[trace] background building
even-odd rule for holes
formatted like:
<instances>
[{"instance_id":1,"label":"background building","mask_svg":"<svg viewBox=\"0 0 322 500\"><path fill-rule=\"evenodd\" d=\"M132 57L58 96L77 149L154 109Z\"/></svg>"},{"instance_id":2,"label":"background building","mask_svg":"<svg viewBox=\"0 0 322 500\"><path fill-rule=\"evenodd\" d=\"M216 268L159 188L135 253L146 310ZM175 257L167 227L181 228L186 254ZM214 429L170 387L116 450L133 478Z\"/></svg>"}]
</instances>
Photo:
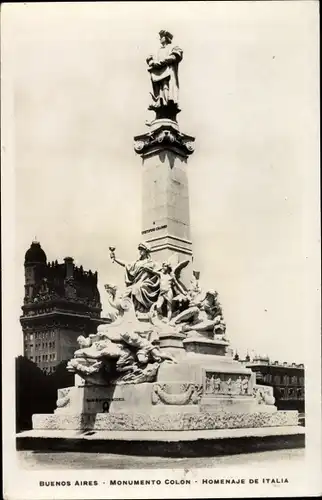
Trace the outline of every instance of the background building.
<instances>
[{"instance_id":1,"label":"background building","mask_svg":"<svg viewBox=\"0 0 322 500\"><path fill-rule=\"evenodd\" d=\"M270 385L274 387L274 395L276 399L276 404L279 409L295 409L300 412L304 412L305 391L304 382L304 365L302 364L272 361L266 356L256 356L251 360L248 354L244 360L239 360L252 370L256 375L256 381L260 384ZM235 358L239 359L238 353Z\"/></svg>"},{"instance_id":2,"label":"background building","mask_svg":"<svg viewBox=\"0 0 322 500\"><path fill-rule=\"evenodd\" d=\"M45 372L49 373L53 372L57 364L72 357L78 346L77 337L82 334L86 335L96 332L97 326L107 320L101 319L102 308L97 283L97 272L85 271L81 266L76 268L72 257L65 257L64 263L52 262L47 262L47 258L39 242L33 241L25 256L25 288L24 303L22 307L23 314L20 318L24 339L24 356L35 363Z\"/></svg>"}]
</instances>

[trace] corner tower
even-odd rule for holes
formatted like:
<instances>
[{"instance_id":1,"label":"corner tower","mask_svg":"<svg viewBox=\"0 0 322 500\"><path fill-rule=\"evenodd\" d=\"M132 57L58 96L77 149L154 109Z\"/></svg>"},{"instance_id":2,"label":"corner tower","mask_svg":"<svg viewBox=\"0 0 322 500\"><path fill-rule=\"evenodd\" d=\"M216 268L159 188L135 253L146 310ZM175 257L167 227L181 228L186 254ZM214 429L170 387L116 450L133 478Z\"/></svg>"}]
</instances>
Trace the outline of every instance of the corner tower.
<instances>
[{"instance_id":1,"label":"corner tower","mask_svg":"<svg viewBox=\"0 0 322 500\"><path fill-rule=\"evenodd\" d=\"M77 337L82 334L87 335L96 332L97 326L108 321L101 318L101 308L100 296L97 286L97 272L85 271L82 266L78 267L74 265L74 260L71 256L64 259L64 263L52 262L47 262L47 258L39 242L33 241L25 256L25 293L20 320L24 338L24 356L34 362L46 373L52 372L57 364L72 357L78 346Z\"/></svg>"}]
</instances>

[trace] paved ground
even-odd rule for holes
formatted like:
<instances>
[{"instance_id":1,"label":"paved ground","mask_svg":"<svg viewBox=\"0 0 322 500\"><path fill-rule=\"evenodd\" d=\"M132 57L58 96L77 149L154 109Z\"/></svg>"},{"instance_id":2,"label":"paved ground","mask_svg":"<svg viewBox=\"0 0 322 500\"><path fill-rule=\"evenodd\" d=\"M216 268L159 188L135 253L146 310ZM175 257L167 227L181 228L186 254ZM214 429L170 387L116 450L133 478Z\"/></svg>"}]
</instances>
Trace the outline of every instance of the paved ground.
<instances>
[{"instance_id":1,"label":"paved ground","mask_svg":"<svg viewBox=\"0 0 322 500\"><path fill-rule=\"evenodd\" d=\"M266 451L262 452L215 457L181 458L147 457L129 456L99 453L53 452L49 453L45 452L21 451L18 452L19 459L22 467L30 470L49 469L132 469L150 468L151 469L159 468L163 469L172 468L204 468L229 465L249 468L252 464L257 465L261 463L266 465L273 464L276 466L279 462L291 462L296 464L304 460L304 448L297 449Z\"/></svg>"}]
</instances>

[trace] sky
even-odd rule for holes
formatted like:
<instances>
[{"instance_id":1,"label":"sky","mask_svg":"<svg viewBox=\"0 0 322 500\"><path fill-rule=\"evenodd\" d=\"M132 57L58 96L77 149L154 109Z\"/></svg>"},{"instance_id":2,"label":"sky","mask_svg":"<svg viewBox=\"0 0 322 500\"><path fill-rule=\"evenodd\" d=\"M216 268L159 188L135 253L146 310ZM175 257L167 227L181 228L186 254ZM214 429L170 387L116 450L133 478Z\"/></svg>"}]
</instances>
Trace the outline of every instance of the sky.
<instances>
[{"instance_id":1,"label":"sky","mask_svg":"<svg viewBox=\"0 0 322 500\"><path fill-rule=\"evenodd\" d=\"M141 228L141 160L133 151L133 137L146 131L145 122L154 118L148 109L150 84L144 58L158 46L158 31L165 28L174 34L174 40L185 52L179 71L181 112L178 119L181 131L196 138L196 151L188 160L191 225L195 268L200 271L202 285L219 291L232 348L242 354L264 354L275 360L305 362L316 347L319 292L319 257L318 58L318 2L175 2L6 4L3 9L6 77L12 92L14 203L12 225L15 229L14 260L14 283L15 339L18 353L22 352L22 336L19 320L24 290L24 254L36 236L50 261L72 255L78 265L98 271L102 303L106 304L103 285L108 282L123 285L123 271L109 260L109 245L116 246L118 257L131 261L136 257Z\"/></svg>"}]
</instances>

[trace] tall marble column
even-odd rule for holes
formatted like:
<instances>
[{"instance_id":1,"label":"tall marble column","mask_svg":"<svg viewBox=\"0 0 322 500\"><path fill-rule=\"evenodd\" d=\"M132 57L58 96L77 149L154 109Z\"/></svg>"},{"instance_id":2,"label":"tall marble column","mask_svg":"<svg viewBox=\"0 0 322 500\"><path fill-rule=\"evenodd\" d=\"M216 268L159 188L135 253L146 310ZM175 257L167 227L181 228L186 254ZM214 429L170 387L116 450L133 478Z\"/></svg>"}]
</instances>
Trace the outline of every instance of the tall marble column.
<instances>
[{"instance_id":1,"label":"tall marble column","mask_svg":"<svg viewBox=\"0 0 322 500\"><path fill-rule=\"evenodd\" d=\"M194 150L193 144L194 138L180 132L178 125L175 121L168 119L158 119L151 123L149 132L135 137L135 150L142 158L142 226L141 231L142 239L149 243L154 260L165 261L175 252L181 260L192 258L192 245L190 227L188 177L187 170L187 160Z\"/></svg>"},{"instance_id":2,"label":"tall marble column","mask_svg":"<svg viewBox=\"0 0 322 500\"><path fill-rule=\"evenodd\" d=\"M179 261L192 259L192 246L190 228L188 177L187 172L187 160L194 150L194 138L181 132L177 120L177 114L181 111L179 107L179 79L178 74L179 64L183 57L183 50L178 46L173 44L173 35L165 30L161 30L159 34L160 44L154 55L149 55L146 60L152 85L151 102L148 109L155 112L155 119L150 123L148 132L135 137L134 149L143 159L143 173L142 226L141 230L142 238L150 245L154 260L165 261L174 253L178 256Z\"/></svg>"}]
</instances>

